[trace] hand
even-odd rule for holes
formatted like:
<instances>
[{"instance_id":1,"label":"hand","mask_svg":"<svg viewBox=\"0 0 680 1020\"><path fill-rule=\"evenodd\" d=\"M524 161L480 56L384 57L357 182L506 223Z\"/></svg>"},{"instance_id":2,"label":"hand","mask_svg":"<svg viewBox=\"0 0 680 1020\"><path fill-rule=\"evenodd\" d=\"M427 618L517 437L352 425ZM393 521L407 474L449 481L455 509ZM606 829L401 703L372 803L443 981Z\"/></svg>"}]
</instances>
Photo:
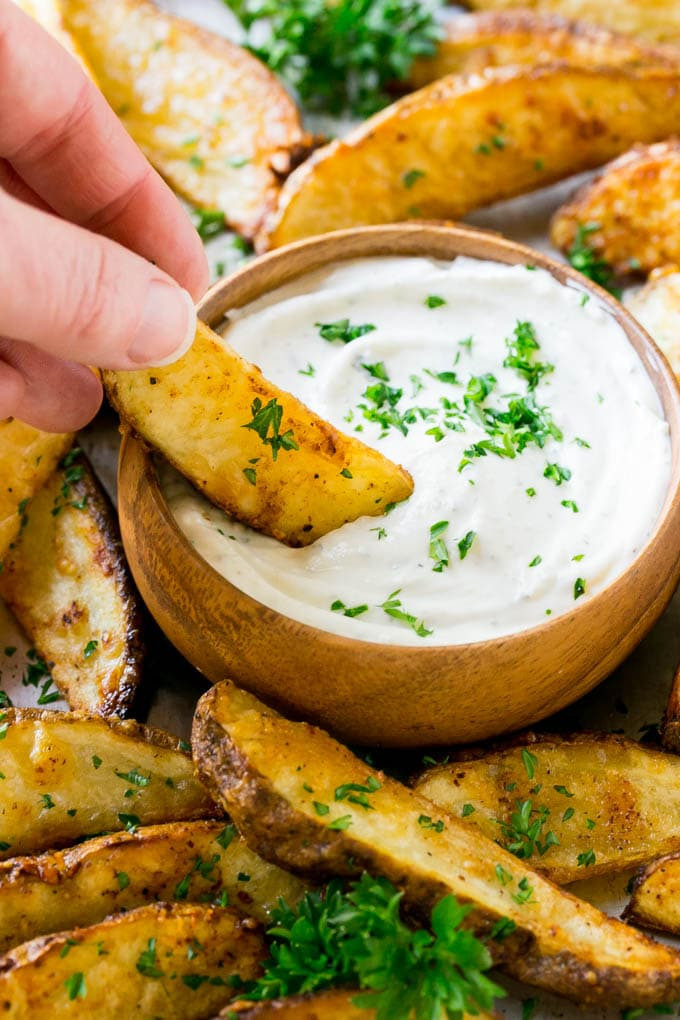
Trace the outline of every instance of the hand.
<instances>
[{"instance_id":1,"label":"hand","mask_svg":"<svg viewBox=\"0 0 680 1020\"><path fill-rule=\"evenodd\" d=\"M198 235L174 195L147 162L94 85L65 50L9 0L0 0L0 353L0 418L14 416L46 431L70 431L84 425L96 413L102 398L101 384L88 365L114 369L136 369L179 357L190 346L195 326L194 304L208 284L208 267Z\"/></svg>"}]
</instances>

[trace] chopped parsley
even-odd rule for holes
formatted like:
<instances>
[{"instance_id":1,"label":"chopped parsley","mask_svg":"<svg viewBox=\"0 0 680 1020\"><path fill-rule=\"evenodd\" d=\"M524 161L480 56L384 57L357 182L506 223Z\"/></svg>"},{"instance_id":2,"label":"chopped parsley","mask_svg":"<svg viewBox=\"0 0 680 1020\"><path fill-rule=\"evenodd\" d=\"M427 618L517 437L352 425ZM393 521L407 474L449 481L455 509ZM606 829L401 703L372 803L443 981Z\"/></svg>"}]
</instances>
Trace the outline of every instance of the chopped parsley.
<instances>
[{"instance_id":1,"label":"chopped parsley","mask_svg":"<svg viewBox=\"0 0 680 1020\"><path fill-rule=\"evenodd\" d=\"M148 786L152 776L145 776L136 768L134 768L128 772L124 772L114 769L114 772L117 777L135 786L143 788Z\"/></svg>"},{"instance_id":2,"label":"chopped parsley","mask_svg":"<svg viewBox=\"0 0 680 1020\"><path fill-rule=\"evenodd\" d=\"M218 235L226 229L225 215L223 211L212 209L195 209L192 213L192 220L197 231L202 240L207 240Z\"/></svg>"},{"instance_id":3,"label":"chopped parsley","mask_svg":"<svg viewBox=\"0 0 680 1020\"><path fill-rule=\"evenodd\" d=\"M381 381L388 382L389 378L384 362L380 361L373 364L368 364L362 363L362 367L373 377Z\"/></svg>"},{"instance_id":4,"label":"chopped parsley","mask_svg":"<svg viewBox=\"0 0 680 1020\"><path fill-rule=\"evenodd\" d=\"M547 463L543 473L544 477L553 481L556 486L560 486L565 482L570 480L571 476L571 470L554 463Z\"/></svg>"},{"instance_id":5,"label":"chopped parsley","mask_svg":"<svg viewBox=\"0 0 680 1020\"><path fill-rule=\"evenodd\" d=\"M283 414L283 408L278 402L278 398L272 398L265 406L259 397L255 397L251 407L252 420L241 427L252 430L258 434L264 445L270 446L273 460L277 460L279 449L290 451L299 449L291 428L284 433L279 433Z\"/></svg>"},{"instance_id":6,"label":"chopped parsley","mask_svg":"<svg viewBox=\"0 0 680 1020\"><path fill-rule=\"evenodd\" d=\"M449 566L449 555L447 547L442 536L449 526L449 521L440 521L430 527L429 557L434 561L433 572L441 573L444 567Z\"/></svg>"},{"instance_id":7,"label":"chopped parsley","mask_svg":"<svg viewBox=\"0 0 680 1020\"><path fill-rule=\"evenodd\" d=\"M310 377L315 377L315 367L308 361L306 369L299 370L298 374Z\"/></svg>"},{"instance_id":8,"label":"chopped parsley","mask_svg":"<svg viewBox=\"0 0 680 1020\"><path fill-rule=\"evenodd\" d=\"M130 884L130 879L128 874L124 872L116 872L115 876L120 890L126 889Z\"/></svg>"},{"instance_id":9,"label":"chopped parsley","mask_svg":"<svg viewBox=\"0 0 680 1020\"><path fill-rule=\"evenodd\" d=\"M476 809L471 803L464 804L460 815L464 818L474 813Z\"/></svg>"},{"instance_id":10,"label":"chopped parsley","mask_svg":"<svg viewBox=\"0 0 680 1020\"><path fill-rule=\"evenodd\" d=\"M521 752L522 761L529 780L534 779L535 769L539 759L527 749L523 748Z\"/></svg>"},{"instance_id":11,"label":"chopped parsley","mask_svg":"<svg viewBox=\"0 0 680 1020\"><path fill-rule=\"evenodd\" d=\"M425 176L425 171L417 168L411 168L402 175L402 181L405 188L410 189L415 185L417 181Z\"/></svg>"},{"instance_id":12,"label":"chopped parsley","mask_svg":"<svg viewBox=\"0 0 680 1020\"><path fill-rule=\"evenodd\" d=\"M430 309L441 307L447 303L445 299L440 296L436 295L429 295L425 301L425 305Z\"/></svg>"},{"instance_id":13,"label":"chopped parsley","mask_svg":"<svg viewBox=\"0 0 680 1020\"><path fill-rule=\"evenodd\" d=\"M366 604L360 605L353 607L348 607L340 600L336 600L331 604L330 609L334 612L342 612L344 616L351 618L361 615L369 610L369 606Z\"/></svg>"},{"instance_id":14,"label":"chopped parsley","mask_svg":"<svg viewBox=\"0 0 680 1020\"><path fill-rule=\"evenodd\" d=\"M345 815L335 819L326 827L330 830L339 831L343 831L349 828L352 824L353 819L351 815Z\"/></svg>"},{"instance_id":15,"label":"chopped parsley","mask_svg":"<svg viewBox=\"0 0 680 1020\"><path fill-rule=\"evenodd\" d=\"M542 557L539 555L535 555L528 565L531 568L538 566L542 563Z\"/></svg>"},{"instance_id":16,"label":"chopped parsley","mask_svg":"<svg viewBox=\"0 0 680 1020\"><path fill-rule=\"evenodd\" d=\"M383 603L378 606L389 616L410 626L419 637L424 638L432 634L433 630L427 628L424 622L413 615L408 613L403 610L401 600L396 597L401 593L401 589L395 589L387 598Z\"/></svg>"},{"instance_id":17,"label":"chopped parsley","mask_svg":"<svg viewBox=\"0 0 680 1020\"><path fill-rule=\"evenodd\" d=\"M429 815L421 814L418 818L418 825L424 829L430 829L440 833L444 830L445 826L443 820L439 819L435 822Z\"/></svg>"},{"instance_id":18,"label":"chopped parsley","mask_svg":"<svg viewBox=\"0 0 680 1020\"><path fill-rule=\"evenodd\" d=\"M468 531L464 537L457 543L459 552L459 556L461 560L465 559L473 544L476 537L476 531Z\"/></svg>"},{"instance_id":19,"label":"chopped parsley","mask_svg":"<svg viewBox=\"0 0 680 1020\"><path fill-rule=\"evenodd\" d=\"M505 343L508 353L503 363L504 367L510 367L526 380L529 390L534 390L544 375L551 373L555 369L552 364L534 361L534 352L540 349L533 325L529 322L518 321L514 330L514 339L506 339Z\"/></svg>"},{"instance_id":20,"label":"chopped parsley","mask_svg":"<svg viewBox=\"0 0 680 1020\"><path fill-rule=\"evenodd\" d=\"M142 824L138 816L134 814L122 813L118 813L118 821L122 824L126 831L133 832Z\"/></svg>"},{"instance_id":21,"label":"chopped parsley","mask_svg":"<svg viewBox=\"0 0 680 1020\"><path fill-rule=\"evenodd\" d=\"M561 505L566 508L572 510L572 512L576 513L580 512L578 506L573 500L562 500Z\"/></svg>"},{"instance_id":22,"label":"chopped parsley","mask_svg":"<svg viewBox=\"0 0 680 1020\"><path fill-rule=\"evenodd\" d=\"M596 860L596 856L592 848L582 853L578 854L577 859L577 866L587 868L594 864Z\"/></svg>"},{"instance_id":23,"label":"chopped parsley","mask_svg":"<svg viewBox=\"0 0 680 1020\"><path fill-rule=\"evenodd\" d=\"M147 943L147 948L141 953L136 962L136 968L139 973L146 977L157 979L164 977L164 971L159 968L157 959L156 942L156 938L150 938Z\"/></svg>"},{"instance_id":24,"label":"chopped parsley","mask_svg":"<svg viewBox=\"0 0 680 1020\"><path fill-rule=\"evenodd\" d=\"M79 998L86 998L87 992L85 978L83 972L75 972L68 977L64 982L69 1001L73 1001Z\"/></svg>"},{"instance_id":25,"label":"chopped parsley","mask_svg":"<svg viewBox=\"0 0 680 1020\"><path fill-rule=\"evenodd\" d=\"M613 285L614 274L612 268L608 262L599 256L587 239L600 229L600 224L596 222L585 224L578 223L573 243L566 253L571 266L588 278L620 299L621 290Z\"/></svg>"},{"instance_id":26,"label":"chopped parsley","mask_svg":"<svg viewBox=\"0 0 680 1020\"><path fill-rule=\"evenodd\" d=\"M501 831L503 842L497 842L520 859L530 859L536 851L541 857L553 846L559 844L559 839L551 829L544 836L543 831L547 823L550 812L546 805L535 809L531 800L520 801L519 799L515 801L516 810L511 813L509 823L499 819L495 820Z\"/></svg>"},{"instance_id":27,"label":"chopped parsley","mask_svg":"<svg viewBox=\"0 0 680 1020\"><path fill-rule=\"evenodd\" d=\"M371 332L377 328L372 324L351 325L349 318L346 318L325 324L316 321L315 325L319 330L320 337L330 342L338 340L346 344Z\"/></svg>"},{"instance_id":28,"label":"chopped parsley","mask_svg":"<svg viewBox=\"0 0 680 1020\"><path fill-rule=\"evenodd\" d=\"M343 784L335 789L334 796L336 802L346 800L350 803L356 804L367 810L371 810L375 809L368 799L368 795L373 793L380 789L382 784L373 776L368 776L364 784L350 783Z\"/></svg>"},{"instance_id":29,"label":"chopped parsley","mask_svg":"<svg viewBox=\"0 0 680 1020\"><path fill-rule=\"evenodd\" d=\"M582 578L578 577L574 584L574 598L575 600L582 596L586 593L586 581Z\"/></svg>"},{"instance_id":30,"label":"chopped parsley","mask_svg":"<svg viewBox=\"0 0 680 1020\"><path fill-rule=\"evenodd\" d=\"M83 657L86 659L91 658L98 649L99 643L97 639L91 639L84 648L83 653Z\"/></svg>"}]
</instances>

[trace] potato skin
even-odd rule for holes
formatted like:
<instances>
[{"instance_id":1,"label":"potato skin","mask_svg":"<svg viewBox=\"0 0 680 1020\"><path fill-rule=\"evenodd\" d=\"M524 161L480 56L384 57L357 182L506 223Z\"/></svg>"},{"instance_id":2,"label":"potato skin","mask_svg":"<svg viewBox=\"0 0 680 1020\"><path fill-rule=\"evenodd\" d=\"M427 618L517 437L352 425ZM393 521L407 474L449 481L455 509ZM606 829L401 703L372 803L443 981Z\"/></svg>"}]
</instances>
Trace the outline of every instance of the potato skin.
<instances>
[{"instance_id":1,"label":"potato skin","mask_svg":"<svg viewBox=\"0 0 680 1020\"><path fill-rule=\"evenodd\" d=\"M667 359L673 372L680 378L680 273L671 266L666 269L655 271L647 284L640 290L624 297L624 304L648 332ZM674 752L680 750L680 678L676 674L667 707L663 731L663 744Z\"/></svg>"},{"instance_id":2,"label":"potato skin","mask_svg":"<svg viewBox=\"0 0 680 1020\"><path fill-rule=\"evenodd\" d=\"M44 432L13 418L0 420L0 557L4 556L20 532L28 503L56 468L59 461L72 445L73 434L56 434Z\"/></svg>"},{"instance_id":3,"label":"potato skin","mask_svg":"<svg viewBox=\"0 0 680 1020\"><path fill-rule=\"evenodd\" d=\"M240 520L292 546L308 545L324 534L359 516L382 514L389 503L401 501L411 494L413 485L410 474L353 437L345 436L305 407L299 400L268 382L258 368L245 360L200 321L192 349L175 364L164 368L122 373L104 372L108 397L127 425L160 452L212 502ZM280 433L291 430L299 450L280 450L276 459L257 432L244 426L253 419L252 404L258 398L264 406L275 398L283 411ZM244 472L255 470L254 485Z\"/></svg>"},{"instance_id":4,"label":"potato skin","mask_svg":"<svg viewBox=\"0 0 680 1020\"><path fill-rule=\"evenodd\" d=\"M0 1012L10 1020L59 1020L63 1017L88 1016L103 1020L135 1018L147 1020L163 1015L164 1020L202 1020L233 998L234 990L227 980L237 974L243 981L257 977L266 948L257 923L229 909L192 904L154 904L104 920L99 924L36 939L0 958Z\"/></svg>"},{"instance_id":5,"label":"potato skin","mask_svg":"<svg viewBox=\"0 0 680 1020\"><path fill-rule=\"evenodd\" d=\"M5 709L0 712L2 771L6 779L0 780L0 859L69 845L84 837L104 831L120 831L136 817L140 825L217 816L219 812L196 778L189 754L180 749L180 741L166 733L133 722L37 709Z\"/></svg>"},{"instance_id":6,"label":"potato skin","mask_svg":"<svg viewBox=\"0 0 680 1020\"><path fill-rule=\"evenodd\" d=\"M374 1020L377 1011L353 1005L352 999L360 993L355 990L333 989L332 990L255 1003L242 1001L232 1004L220 1013L221 1018L244 1020ZM479 1020L491 1020L497 1015L479 1011L475 1016ZM462 1020L471 1020L470 1014L465 1013Z\"/></svg>"},{"instance_id":7,"label":"potato skin","mask_svg":"<svg viewBox=\"0 0 680 1020\"><path fill-rule=\"evenodd\" d=\"M636 925L674 935L680 935L680 853L674 853L662 857L640 870L634 881L631 898L624 911L624 919Z\"/></svg>"},{"instance_id":8,"label":"potato skin","mask_svg":"<svg viewBox=\"0 0 680 1020\"><path fill-rule=\"evenodd\" d=\"M586 22L575 21L553 14L543 14L525 9L503 11L490 11L460 16L446 22L444 38L440 42L433 57L420 59L415 62L409 77L410 86L420 88L439 78L452 73L479 73L487 68L508 65L533 67L558 61L587 68L608 67L637 67L643 65L678 67L680 56L672 47L651 46L638 39Z\"/></svg>"},{"instance_id":9,"label":"potato skin","mask_svg":"<svg viewBox=\"0 0 680 1020\"><path fill-rule=\"evenodd\" d=\"M627 0L613 4L608 0L463 0L463 5L475 10L502 11L518 8L527 8L540 13L553 13L603 26L650 41L674 43L680 42L680 11L675 0Z\"/></svg>"},{"instance_id":10,"label":"potato skin","mask_svg":"<svg viewBox=\"0 0 680 1020\"><path fill-rule=\"evenodd\" d=\"M425 770L412 782L415 791L494 840L503 838L497 821L508 822L518 803L530 799L534 808L547 807L550 813L542 838L552 829L560 843L550 847L543 857L536 851L530 865L560 885L599 874L610 874L645 862L680 847L680 833L675 822L675 807L680 811L680 758L645 747L638 743L606 732L558 735L528 733L495 747L454 752L450 763ZM533 777L529 777L521 754L524 749L534 756ZM593 850L596 859L586 867L577 863L580 854ZM562 815L571 808L571 815L565 822Z\"/></svg>"},{"instance_id":11,"label":"potato skin","mask_svg":"<svg viewBox=\"0 0 680 1020\"><path fill-rule=\"evenodd\" d=\"M310 141L302 128L295 104L277 78L247 50L188 22L162 12L149 0L64 0L60 5L66 26L85 55L107 100L149 160L177 192L197 206L223 211L229 224L245 236L252 237L267 210L274 204L280 180L307 151Z\"/></svg>"},{"instance_id":12,"label":"potato skin","mask_svg":"<svg viewBox=\"0 0 680 1020\"><path fill-rule=\"evenodd\" d=\"M94 838L68 849L30 857L13 858L0 863L0 952L5 952L17 944L52 932L95 924L107 916L158 901L214 902L225 891L230 905L264 922L281 896L292 905L302 896L305 887L298 879L255 856L225 819L179 822L142 827L133 832L117 832Z\"/></svg>"},{"instance_id":13,"label":"potato skin","mask_svg":"<svg viewBox=\"0 0 680 1020\"><path fill-rule=\"evenodd\" d=\"M288 722L227 681L202 695L195 714L192 745L200 776L230 812L251 847L278 864L312 876L355 875L364 870L385 876L404 890L406 904L423 913L448 892L474 907L466 922L479 933L488 935L493 923L506 916L517 925L508 939L488 943L498 965L516 978L552 990L585 1005L634 1006L675 1000L680 992L680 954L655 943L558 888L479 833L400 784L372 770L326 734L308 724ZM381 785L371 796L372 811L336 796L346 782L364 783L372 773ZM514 881L530 890L531 905L513 900ZM313 800L330 806L328 815L318 815ZM512 876L505 885L498 879L498 864ZM344 828L328 828L342 817ZM443 821L441 829L422 822Z\"/></svg>"},{"instance_id":14,"label":"potato skin","mask_svg":"<svg viewBox=\"0 0 680 1020\"><path fill-rule=\"evenodd\" d=\"M376 115L345 137L318 150L285 181L276 212L270 216L258 242L260 250L277 247L310 235L358 225L414 219L458 219L481 206L533 190L577 172L602 164L638 142L652 142L666 137L676 129L680 118L680 70L607 68L594 70L552 64L534 68L490 68L481 75L450 75L402 99Z\"/></svg>"},{"instance_id":15,"label":"potato skin","mask_svg":"<svg viewBox=\"0 0 680 1020\"><path fill-rule=\"evenodd\" d=\"M566 252L573 244L580 224L598 224L598 229L588 233L587 243L620 274L630 273L633 268L647 274L657 268L680 262L680 238L675 227L680 210L680 140L674 138L651 146L637 146L612 163L595 179L580 189L572 199L555 213L551 226L551 238L556 247Z\"/></svg>"},{"instance_id":16,"label":"potato skin","mask_svg":"<svg viewBox=\"0 0 680 1020\"><path fill-rule=\"evenodd\" d=\"M23 530L5 560L5 568L0 576L0 592L43 659L48 663L54 680L71 709L95 714L124 716L130 710L140 682L144 648L141 633L141 611L138 597L129 576L115 512L83 454L63 462L31 502Z\"/></svg>"}]
</instances>

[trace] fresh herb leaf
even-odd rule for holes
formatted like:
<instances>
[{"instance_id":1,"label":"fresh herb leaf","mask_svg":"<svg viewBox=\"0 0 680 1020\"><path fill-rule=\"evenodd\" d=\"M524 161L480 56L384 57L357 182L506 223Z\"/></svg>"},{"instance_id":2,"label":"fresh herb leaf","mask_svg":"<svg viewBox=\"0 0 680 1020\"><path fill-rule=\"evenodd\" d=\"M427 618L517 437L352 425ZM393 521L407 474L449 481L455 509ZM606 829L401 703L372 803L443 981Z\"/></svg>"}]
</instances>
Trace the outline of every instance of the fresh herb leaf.
<instances>
[{"instance_id":1,"label":"fresh herb leaf","mask_svg":"<svg viewBox=\"0 0 680 1020\"><path fill-rule=\"evenodd\" d=\"M442 572L443 568L449 566L449 552L442 536L449 526L449 521L440 521L430 527L429 557L434 561L433 572Z\"/></svg>"},{"instance_id":2,"label":"fresh herb leaf","mask_svg":"<svg viewBox=\"0 0 680 1020\"><path fill-rule=\"evenodd\" d=\"M397 589L389 595L385 601L378 606L388 615L393 618L410 626L418 636L423 638L432 634L433 630L427 628L423 621L408 613L403 610L401 600L396 597L401 593L401 589Z\"/></svg>"},{"instance_id":3,"label":"fresh herb leaf","mask_svg":"<svg viewBox=\"0 0 680 1020\"><path fill-rule=\"evenodd\" d=\"M556 486L560 486L565 482L570 480L571 476L571 470L554 463L547 463L543 473L544 477L553 481Z\"/></svg>"},{"instance_id":4,"label":"fresh herb leaf","mask_svg":"<svg viewBox=\"0 0 680 1020\"><path fill-rule=\"evenodd\" d=\"M279 449L290 451L299 449L291 428L284 433L279 433L283 414L283 408L278 402L278 398L273 398L264 406L260 398L256 397L251 406L252 420L241 427L252 430L258 434L264 445L270 446L273 460L277 460Z\"/></svg>"},{"instance_id":5,"label":"fresh herb leaf","mask_svg":"<svg viewBox=\"0 0 680 1020\"><path fill-rule=\"evenodd\" d=\"M192 213L192 220L197 231L202 240L207 240L218 235L226 229L226 225L224 212L219 210L203 209L195 209Z\"/></svg>"},{"instance_id":6,"label":"fresh herb leaf","mask_svg":"<svg viewBox=\"0 0 680 1020\"><path fill-rule=\"evenodd\" d=\"M571 265L585 276L611 293L619 299L622 291L613 284L614 275L612 268L608 262L599 256L594 248L588 241L588 237L600 229L600 223L592 222L587 224L578 223L573 243L567 252L567 257Z\"/></svg>"},{"instance_id":7,"label":"fresh herb leaf","mask_svg":"<svg viewBox=\"0 0 680 1020\"><path fill-rule=\"evenodd\" d=\"M459 552L459 556L461 560L465 559L473 544L476 537L476 531L468 531L464 537L457 543Z\"/></svg>"},{"instance_id":8,"label":"fresh herb leaf","mask_svg":"<svg viewBox=\"0 0 680 1020\"><path fill-rule=\"evenodd\" d=\"M577 859L577 866L587 868L596 862L596 856L592 848L582 853L578 854Z\"/></svg>"},{"instance_id":9,"label":"fresh herb leaf","mask_svg":"<svg viewBox=\"0 0 680 1020\"><path fill-rule=\"evenodd\" d=\"M435 822L429 815L421 814L418 818L418 823L421 828L426 829L431 829L439 833L443 831L445 827L443 820L439 819Z\"/></svg>"},{"instance_id":10,"label":"fresh herb leaf","mask_svg":"<svg viewBox=\"0 0 680 1020\"><path fill-rule=\"evenodd\" d=\"M429 295L425 301L425 305L430 309L441 307L447 303L445 299L440 296L436 295Z\"/></svg>"},{"instance_id":11,"label":"fresh herb leaf","mask_svg":"<svg viewBox=\"0 0 680 1020\"><path fill-rule=\"evenodd\" d=\"M505 342L508 353L503 363L505 367L513 368L520 375L526 379L530 391L535 389L543 376L552 372L554 368L553 364L539 362L534 360L534 353L540 348L533 325L529 322L518 321L514 330L514 339L506 339Z\"/></svg>"},{"instance_id":12,"label":"fresh herb leaf","mask_svg":"<svg viewBox=\"0 0 680 1020\"><path fill-rule=\"evenodd\" d=\"M335 600L331 605L331 610L335 612L342 612L344 616L351 618L358 616L368 611L369 606L365 604L352 607L348 607L340 600Z\"/></svg>"},{"instance_id":13,"label":"fresh herb leaf","mask_svg":"<svg viewBox=\"0 0 680 1020\"><path fill-rule=\"evenodd\" d=\"M85 978L83 972L75 972L68 977L64 983L68 996L69 1001L73 1001L79 998L86 998L87 992Z\"/></svg>"},{"instance_id":14,"label":"fresh herb leaf","mask_svg":"<svg viewBox=\"0 0 680 1020\"><path fill-rule=\"evenodd\" d=\"M371 324L352 325L349 319L345 318L331 323L322 323L318 322L314 324L319 330L320 337L330 342L338 340L346 344L376 329L375 325Z\"/></svg>"},{"instance_id":15,"label":"fresh herb leaf","mask_svg":"<svg viewBox=\"0 0 680 1020\"><path fill-rule=\"evenodd\" d=\"M157 959L156 942L156 938L150 938L147 943L147 948L141 953L136 962L136 968L139 973L146 977L157 979L164 977L164 971L159 968Z\"/></svg>"},{"instance_id":16,"label":"fresh herb leaf","mask_svg":"<svg viewBox=\"0 0 680 1020\"><path fill-rule=\"evenodd\" d=\"M527 749L523 748L521 752L522 761L529 780L534 779L535 769L539 759Z\"/></svg>"},{"instance_id":17,"label":"fresh herb leaf","mask_svg":"<svg viewBox=\"0 0 680 1020\"><path fill-rule=\"evenodd\" d=\"M519 799L515 801L516 810L511 814L509 823L495 818L502 834L503 842L499 840L499 844L519 858L530 859L536 851L542 857L551 846L560 844L553 830L549 830L543 839L543 831L548 821L549 809L545 806L534 809L532 800L521 801Z\"/></svg>"},{"instance_id":18,"label":"fresh herb leaf","mask_svg":"<svg viewBox=\"0 0 680 1020\"><path fill-rule=\"evenodd\" d=\"M575 600L582 596L586 593L586 581L582 578L577 578L574 584L574 598Z\"/></svg>"}]
</instances>

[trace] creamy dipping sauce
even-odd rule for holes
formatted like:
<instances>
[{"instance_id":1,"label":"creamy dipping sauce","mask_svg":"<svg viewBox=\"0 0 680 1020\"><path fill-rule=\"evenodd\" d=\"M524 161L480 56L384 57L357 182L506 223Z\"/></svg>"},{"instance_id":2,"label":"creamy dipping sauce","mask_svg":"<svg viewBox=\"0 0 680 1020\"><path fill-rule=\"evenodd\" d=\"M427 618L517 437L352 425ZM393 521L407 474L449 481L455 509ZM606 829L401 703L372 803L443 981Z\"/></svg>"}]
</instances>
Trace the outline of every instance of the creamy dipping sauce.
<instances>
[{"instance_id":1,"label":"creamy dipping sauce","mask_svg":"<svg viewBox=\"0 0 680 1020\"><path fill-rule=\"evenodd\" d=\"M229 519L168 468L163 484L176 521L200 554L239 589L283 614L329 632L368 641L421 646L472 642L520 631L563 614L613 581L634 559L653 532L670 480L670 440L659 399L636 353L611 315L576 287L562 286L543 270L460 258L448 264L414 256L359 259L312 273L232 314L227 341L279 386L297 396L322 417L408 468L415 482L414 495L381 518L362 518L302 549L290 549Z\"/></svg>"}]
</instances>

